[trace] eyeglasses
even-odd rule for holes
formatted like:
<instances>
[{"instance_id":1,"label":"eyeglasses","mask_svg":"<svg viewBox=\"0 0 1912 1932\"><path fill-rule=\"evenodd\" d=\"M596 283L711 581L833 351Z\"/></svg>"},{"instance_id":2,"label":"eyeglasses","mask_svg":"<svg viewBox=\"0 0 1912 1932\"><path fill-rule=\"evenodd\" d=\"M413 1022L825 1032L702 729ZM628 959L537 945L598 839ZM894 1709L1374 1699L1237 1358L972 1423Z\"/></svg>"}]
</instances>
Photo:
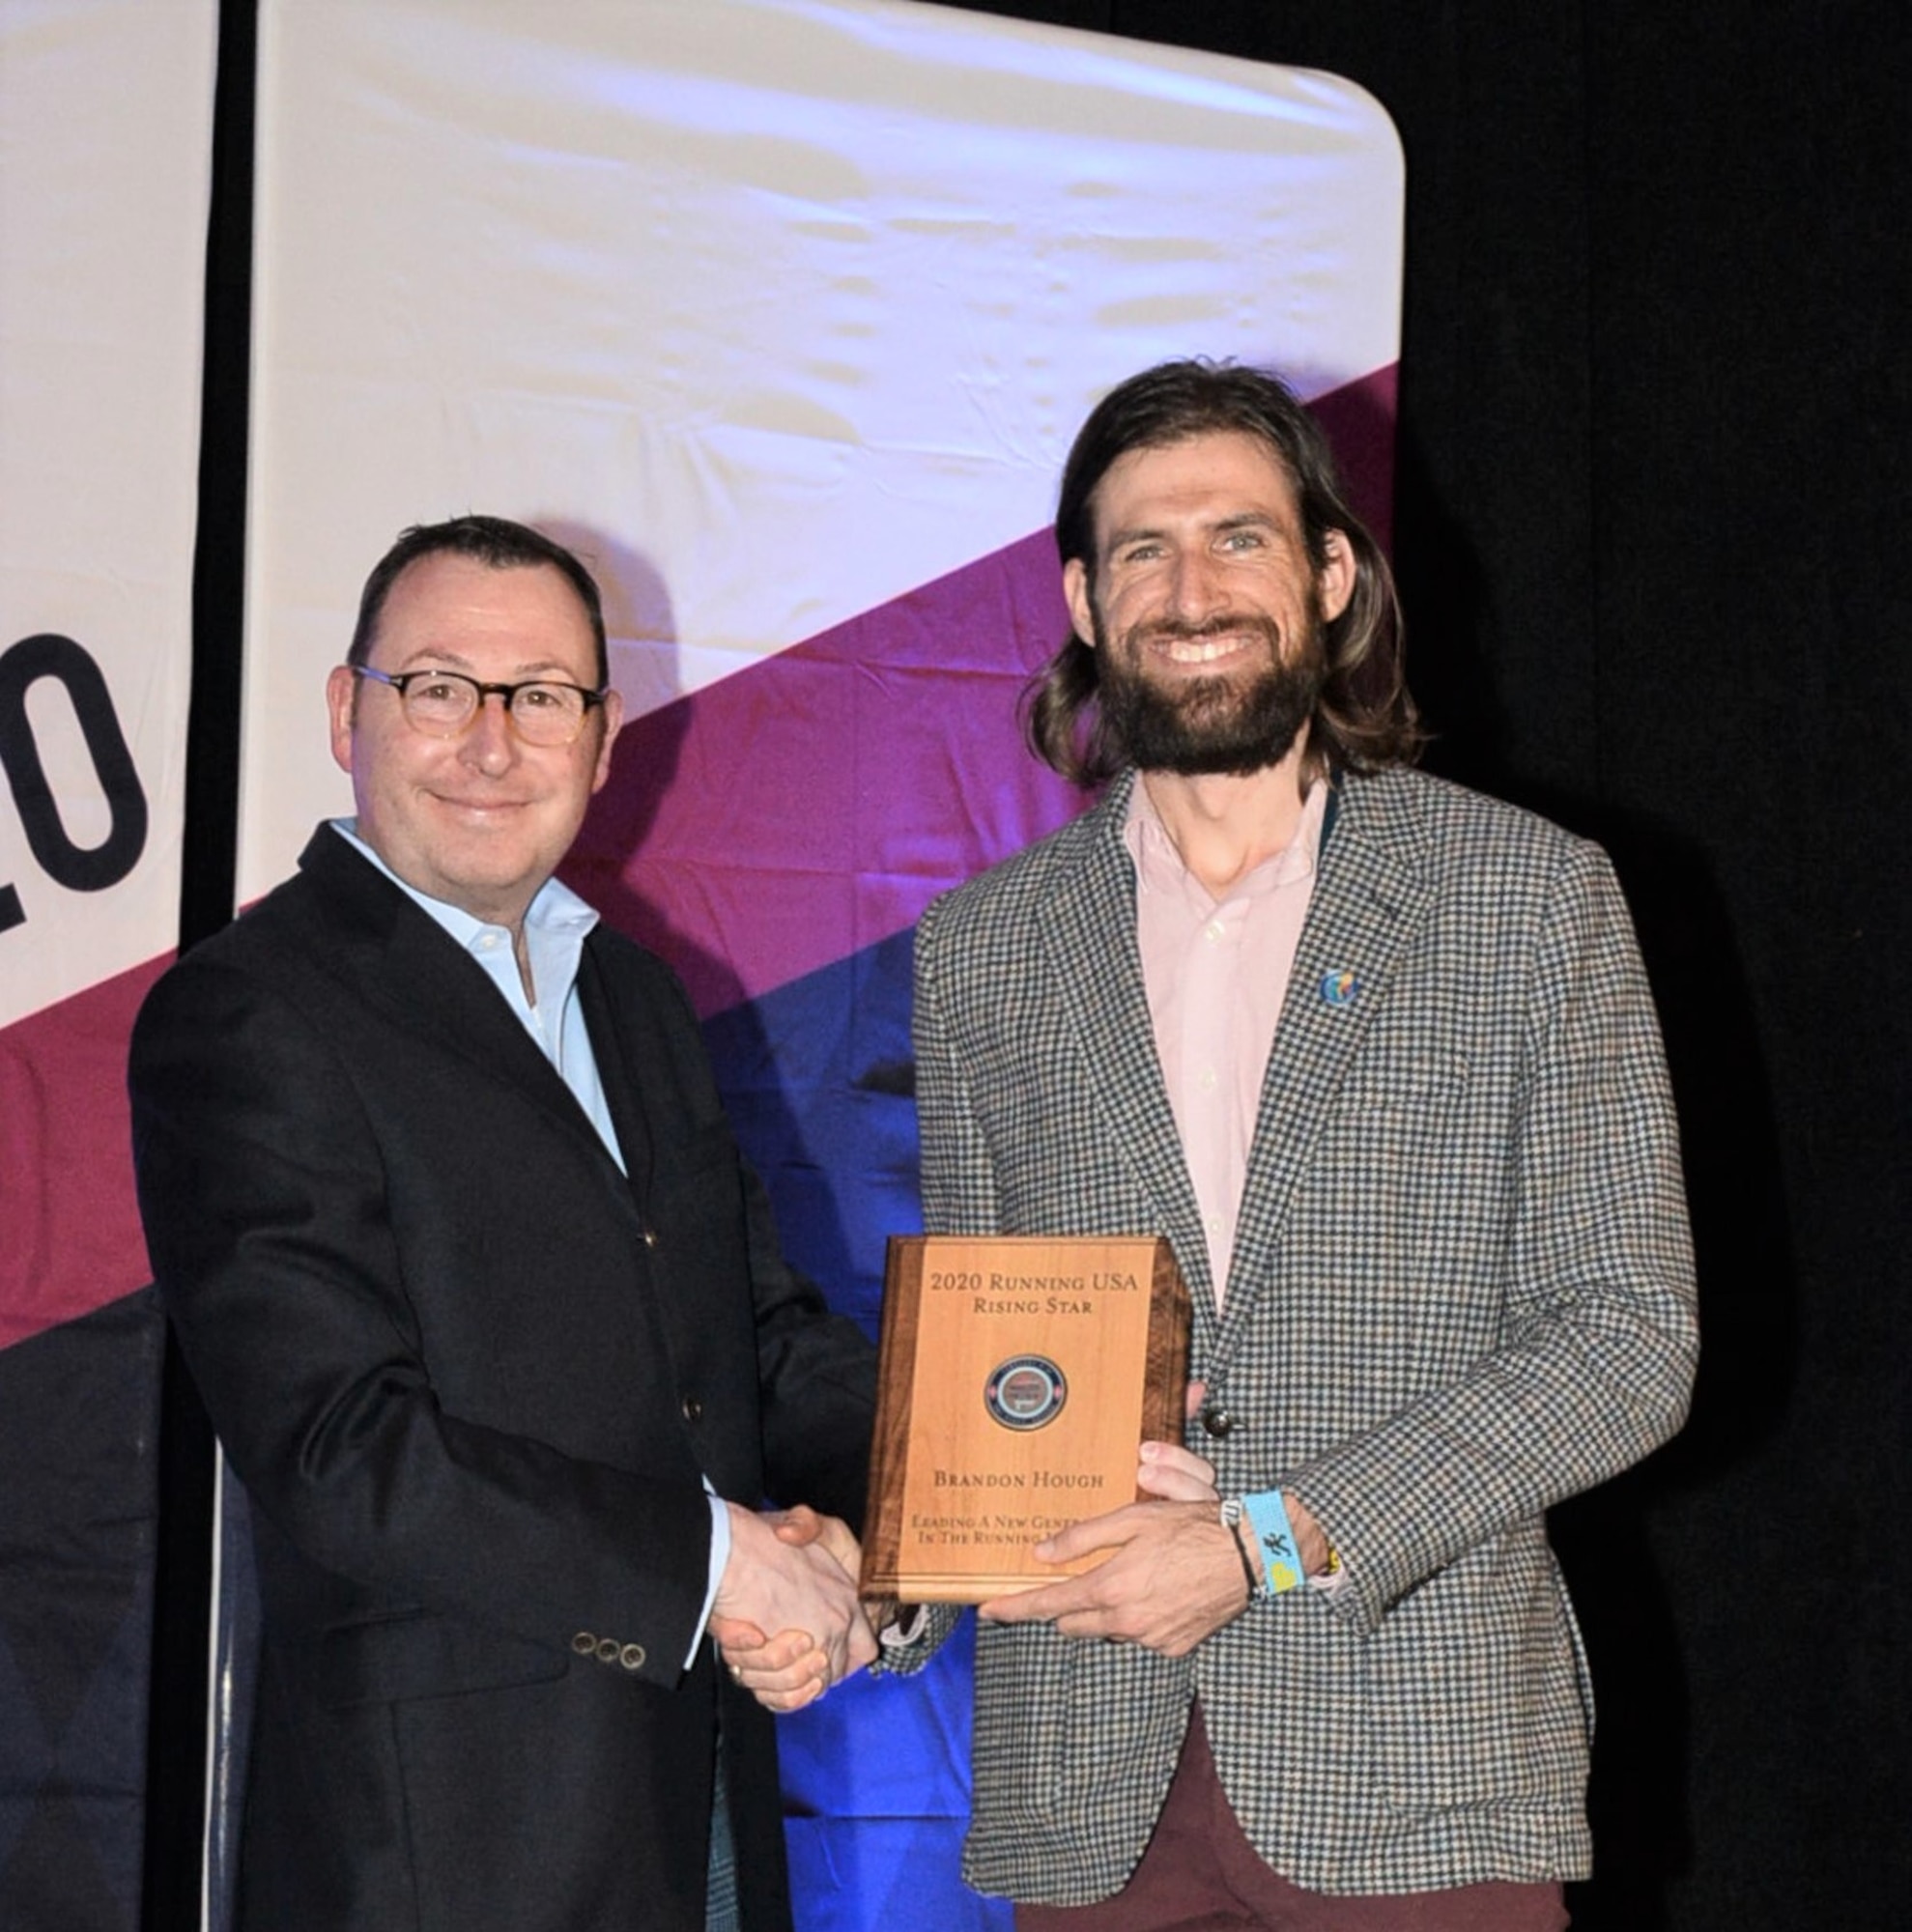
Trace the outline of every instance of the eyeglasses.
<instances>
[{"instance_id":1,"label":"eyeglasses","mask_svg":"<svg viewBox=\"0 0 1912 1932\"><path fill-rule=\"evenodd\" d=\"M460 735L472 722L486 696L499 696L517 736L527 744L542 747L567 746L578 738L588 711L604 702L606 690L590 690L564 681L535 680L512 684L483 682L456 672L429 668L392 675L367 666L353 666L353 673L389 687L397 693L408 724L422 734L447 739Z\"/></svg>"}]
</instances>

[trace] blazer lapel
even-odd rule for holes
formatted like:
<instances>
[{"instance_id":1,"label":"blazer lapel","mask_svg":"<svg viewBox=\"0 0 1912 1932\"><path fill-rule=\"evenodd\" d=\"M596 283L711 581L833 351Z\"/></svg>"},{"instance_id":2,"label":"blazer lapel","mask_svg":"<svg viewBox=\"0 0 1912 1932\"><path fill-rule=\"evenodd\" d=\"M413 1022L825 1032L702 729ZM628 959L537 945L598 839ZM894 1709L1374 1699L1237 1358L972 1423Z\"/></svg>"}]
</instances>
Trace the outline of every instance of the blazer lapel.
<instances>
[{"instance_id":1,"label":"blazer lapel","mask_svg":"<svg viewBox=\"0 0 1912 1932\"><path fill-rule=\"evenodd\" d=\"M1324 1119L1396 974L1403 948L1420 923L1430 889L1420 855L1420 832L1388 779L1339 779L1338 808L1321 863L1265 1077L1237 1233L1236 1252L1214 1364L1218 1369L1231 1354L1267 1269L1257 1265L1277 1247L1298 1179L1310 1163Z\"/></svg>"},{"instance_id":2,"label":"blazer lapel","mask_svg":"<svg viewBox=\"0 0 1912 1932\"><path fill-rule=\"evenodd\" d=\"M341 917L340 970L352 972L368 999L409 1031L468 1061L481 1079L507 1083L584 1141L600 1157L609 1159L598 1134L566 1084L479 966L424 912L327 827L321 827L300 857L301 868L325 891Z\"/></svg>"},{"instance_id":3,"label":"blazer lapel","mask_svg":"<svg viewBox=\"0 0 1912 1932\"><path fill-rule=\"evenodd\" d=\"M1166 1235L1177 1251L1201 1324L1213 1305L1206 1236L1165 1088L1147 1002L1136 932L1134 867L1122 835L1132 778L1125 778L1082 825L1089 843L1083 862L1068 869L1055 895L1047 938L1066 1016L1077 1033L1082 1064L1100 1091L1109 1145L1125 1152L1153 1206L1156 1225L1132 1232Z\"/></svg>"}]
</instances>

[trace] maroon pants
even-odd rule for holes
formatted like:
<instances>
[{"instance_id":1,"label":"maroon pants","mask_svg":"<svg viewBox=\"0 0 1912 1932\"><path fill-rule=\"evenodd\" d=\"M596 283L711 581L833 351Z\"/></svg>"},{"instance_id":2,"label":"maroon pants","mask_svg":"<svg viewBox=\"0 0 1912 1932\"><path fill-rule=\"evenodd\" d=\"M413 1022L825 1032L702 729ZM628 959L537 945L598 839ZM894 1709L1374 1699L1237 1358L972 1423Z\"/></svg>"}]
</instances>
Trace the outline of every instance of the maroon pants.
<instances>
[{"instance_id":1,"label":"maroon pants","mask_svg":"<svg viewBox=\"0 0 1912 1932\"><path fill-rule=\"evenodd\" d=\"M1271 1871L1248 1843L1219 1784L1198 1706L1160 1817L1141 1862L1123 1890L1099 1904L1074 1909L1017 1905L1015 1932L1563 1932L1569 1921L1558 1884L1490 1882L1421 1893L1338 1897L1307 1891Z\"/></svg>"}]
</instances>

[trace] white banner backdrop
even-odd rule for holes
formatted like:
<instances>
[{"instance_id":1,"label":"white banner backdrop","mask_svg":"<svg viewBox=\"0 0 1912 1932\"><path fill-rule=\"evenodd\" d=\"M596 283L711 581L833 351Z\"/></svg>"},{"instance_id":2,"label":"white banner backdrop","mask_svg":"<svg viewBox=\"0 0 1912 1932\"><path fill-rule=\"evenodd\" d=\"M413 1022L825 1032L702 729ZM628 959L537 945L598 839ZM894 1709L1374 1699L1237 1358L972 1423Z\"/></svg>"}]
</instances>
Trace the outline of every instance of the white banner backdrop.
<instances>
[{"instance_id":1,"label":"white banner backdrop","mask_svg":"<svg viewBox=\"0 0 1912 1932\"><path fill-rule=\"evenodd\" d=\"M1163 353L1201 353L1274 362L1308 395L1393 365L1398 338L1402 166L1391 124L1362 92L1338 79L920 6L806 0L340 0L318 6L263 0L243 896L286 874L314 820L345 801L318 722L321 674L344 653L357 583L400 526L476 507L550 526L618 560L616 679L635 716L1041 528L1063 453L1095 396Z\"/></svg>"},{"instance_id":2,"label":"white banner backdrop","mask_svg":"<svg viewBox=\"0 0 1912 1932\"><path fill-rule=\"evenodd\" d=\"M142 1285L147 1276L132 1201L123 1074L126 1037L142 985L177 939L200 392L201 325L216 19L215 0L7 0L0 7L0 1349Z\"/></svg>"},{"instance_id":3,"label":"white banner backdrop","mask_svg":"<svg viewBox=\"0 0 1912 1932\"><path fill-rule=\"evenodd\" d=\"M167 950L176 940L198 433L200 347L216 0L8 0L0 13L0 739L7 747L7 793L0 796L0 1028Z\"/></svg>"}]
</instances>

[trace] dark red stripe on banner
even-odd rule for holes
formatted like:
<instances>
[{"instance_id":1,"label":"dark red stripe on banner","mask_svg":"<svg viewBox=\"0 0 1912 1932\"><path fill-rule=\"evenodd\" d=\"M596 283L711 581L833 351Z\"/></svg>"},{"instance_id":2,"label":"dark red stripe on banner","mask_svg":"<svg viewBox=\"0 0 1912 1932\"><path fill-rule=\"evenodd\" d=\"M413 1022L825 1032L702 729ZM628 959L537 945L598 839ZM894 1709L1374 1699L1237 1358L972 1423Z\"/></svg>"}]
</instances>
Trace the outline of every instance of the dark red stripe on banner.
<instances>
[{"instance_id":1,"label":"dark red stripe on banner","mask_svg":"<svg viewBox=\"0 0 1912 1932\"><path fill-rule=\"evenodd\" d=\"M90 1312L145 1285L151 1279L133 1192L125 1076L130 1028L144 995L170 960L171 954L131 969L0 1031L0 1350Z\"/></svg>"},{"instance_id":2,"label":"dark red stripe on banner","mask_svg":"<svg viewBox=\"0 0 1912 1932\"><path fill-rule=\"evenodd\" d=\"M611 781L597 802L565 876L616 925L660 951L683 974L700 1014L718 1012L907 929L932 896L1064 822L1084 801L1037 763L1023 748L1014 713L1021 687L1065 638L1068 624L1052 540L1044 530L634 722L620 735ZM1392 367L1319 399L1313 408L1335 444L1358 508L1384 543L1389 529L1396 383Z\"/></svg>"},{"instance_id":3,"label":"dark red stripe on banner","mask_svg":"<svg viewBox=\"0 0 1912 1932\"><path fill-rule=\"evenodd\" d=\"M1394 498L1395 440L1399 371L1392 365L1317 398L1309 407L1334 448L1353 507L1384 551L1391 553Z\"/></svg>"}]
</instances>

